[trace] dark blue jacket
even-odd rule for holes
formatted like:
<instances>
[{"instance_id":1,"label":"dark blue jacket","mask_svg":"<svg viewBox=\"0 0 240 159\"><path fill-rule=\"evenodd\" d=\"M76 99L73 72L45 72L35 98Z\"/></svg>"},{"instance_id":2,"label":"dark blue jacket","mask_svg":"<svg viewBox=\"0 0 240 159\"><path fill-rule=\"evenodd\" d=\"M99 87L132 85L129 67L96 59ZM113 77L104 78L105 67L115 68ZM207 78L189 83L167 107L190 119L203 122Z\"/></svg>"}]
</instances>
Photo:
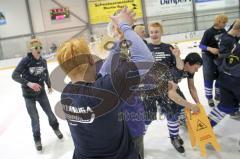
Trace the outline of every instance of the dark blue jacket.
<instances>
[{"instance_id":1,"label":"dark blue jacket","mask_svg":"<svg viewBox=\"0 0 240 159\"><path fill-rule=\"evenodd\" d=\"M43 91L44 91L44 82L47 84L48 88L51 88L51 84L47 67L47 63L46 60L41 57L38 60L33 57L32 53L28 53L27 56L22 59L13 72L12 77L15 81L19 82L22 86L23 94L24 97L34 97ZM42 86L42 87L41 91L37 92L34 91L30 88L27 85L28 82L37 83Z\"/></svg>"}]
</instances>

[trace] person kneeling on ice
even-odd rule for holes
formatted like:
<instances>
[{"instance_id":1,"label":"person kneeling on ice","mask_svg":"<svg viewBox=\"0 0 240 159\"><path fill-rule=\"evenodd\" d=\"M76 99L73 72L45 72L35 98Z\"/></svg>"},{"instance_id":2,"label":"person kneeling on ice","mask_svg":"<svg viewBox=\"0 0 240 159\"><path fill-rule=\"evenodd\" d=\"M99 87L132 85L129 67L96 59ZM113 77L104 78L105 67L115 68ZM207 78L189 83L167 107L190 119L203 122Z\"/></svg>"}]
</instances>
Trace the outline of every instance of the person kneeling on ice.
<instances>
[{"instance_id":1,"label":"person kneeling on ice","mask_svg":"<svg viewBox=\"0 0 240 159\"><path fill-rule=\"evenodd\" d=\"M227 114L232 114L238 111L239 111L240 95L240 44L236 44L234 48L232 50L227 56L223 57L223 61L219 67L219 72L220 72L219 76L219 80L221 83L220 91L221 99L219 104L210 112L209 116L210 122L213 127L217 125Z\"/></svg>"},{"instance_id":2,"label":"person kneeling on ice","mask_svg":"<svg viewBox=\"0 0 240 159\"><path fill-rule=\"evenodd\" d=\"M149 74L143 82L145 85L149 81L155 81L157 87L153 90L150 90L143 93L143 97L160 97L159 102L162 111L166 117L168 122L168 126L171 142L176 150L181 153L185 152L183 145L183 141L179 135L179 116L183 108L186 107L190 109L195 113L199 113L199 109L196 104L193 104L185 100L184 96L177 85L180 80L184 78L188 78L189 88L190 92L196 103L199 103L198 95L197 94L193 79L194 73L198 71L202 64L202 58L196 53L190 53L185 58L184 62L183 71L175 68L170 68L163 64L159 63L155 63L152 69L148 74Z\"/></svg>"},{"instance_id":3,"label":"person kneeling on ice","mask_svg":"<svg viewBox=\"0 0 240 159\"><path fill-rule=\"evenodd\" d=\"M47 61L41 57L42 44L41 44L40 40L36 39L32 39L29 44L31 52L27 54L27 56L23 58L17 66L12 75L12 77L15 81L19 82L22 86L23 97L24 97L28 113L31 119L32 129L35 145L37 150L42 150L41 137L40 130L39 117L38 112L36 106L36 101L38 101L40 105L48 117L49 123L60 140L63 136L59 129L59 124L53 112L52 112L50 104L44 88L44 81L47 85L50 94L52 91L51 84L47 67Z\"/></svg>"},{"instance_id":4,"label":"person kneeling on ice","mask_svg":"<svg viewBox=\"0 0 240 159\"><path fill-rule=\"evenodd\" d=\"M120 44L117 41L110 51L113 54L118 55L113 57L112 62L111 73L98 76L97 75L95 63L93 56L90 52L87 43L83 40L73 39L62 44L57 51L57 59L64 73L69 77L71 81L64 89L61 96L61 101L66 118L69 125L75 147L73 158L75 159L86 158L91 159L95 158L114 159L139 159L139 152L136 151L126 123L124 120L119 120L119 114L123 112L121 105L131 96L130 87L138 84L140 71L136 63L145 61L151 63L153 62L153 58L149 50L141 38L130 28L133 23L135 14L126 7L117 14L111 17L114 24L116 26L120 29L126 40L133 42L129 49L131 53L129 61L119 59ZM134 79L129 81L129 80L133 75ZM103 66L107 65L105 60ZM149 69L145 67L146 72ZM85 109L85 111L78 111L80 110Z\"/></svg>"}]
</instances>

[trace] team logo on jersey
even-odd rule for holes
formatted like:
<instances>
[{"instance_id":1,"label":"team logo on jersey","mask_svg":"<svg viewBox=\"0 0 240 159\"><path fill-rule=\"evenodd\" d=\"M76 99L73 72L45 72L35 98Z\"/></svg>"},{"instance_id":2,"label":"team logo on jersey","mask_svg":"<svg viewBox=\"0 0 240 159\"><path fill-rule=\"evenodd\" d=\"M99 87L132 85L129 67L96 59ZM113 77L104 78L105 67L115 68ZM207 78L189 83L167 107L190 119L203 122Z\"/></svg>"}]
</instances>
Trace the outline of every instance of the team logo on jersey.
<instances>
[{"instance_id":1,"label":"team logo on jersey","mask_svg":"<svg viewBox=\"0 0 240 159\"><path fill-rule=\"evenodd\" d=\"M29 70L30 74L35 76L39 75L43 73L45 69L42 65L41 67L29 67Z\"/></svg>"},{"instance_id":2,"label":"team logo on jersey","mask_svg":"<svg viewBox=\"0 0 240 159\"><path fill-rule=\"evenodd\" d=\"M67 105L63 105L63 110L65 114L66 119L73 122L84 123L91 123L93 122L95 118L95 114L94 114L92 109L89 107L76 107Z\"/></svg>"},{"instance_id":3,"label":"team logo on jersey","mask_svg":"<svg viewBox=\"0 0 240 159\"><path fill-rule=\"evenodd\" d=\"M219 42L220 38L222 37L223 33L219 34L214 36L214 37L217 42Z\"/></svg>"}]
</instances>

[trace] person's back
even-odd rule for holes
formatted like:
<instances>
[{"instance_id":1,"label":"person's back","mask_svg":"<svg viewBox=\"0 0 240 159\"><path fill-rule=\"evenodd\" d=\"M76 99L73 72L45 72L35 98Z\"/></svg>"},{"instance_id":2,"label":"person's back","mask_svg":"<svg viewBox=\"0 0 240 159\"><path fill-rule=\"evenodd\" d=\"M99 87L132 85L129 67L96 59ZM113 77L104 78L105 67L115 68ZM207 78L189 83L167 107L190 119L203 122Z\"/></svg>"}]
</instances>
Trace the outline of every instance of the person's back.
<instances>
[{"instance_id":1,"label":"person's back","mask_svg":"<svg viewBox=\"0 0 240 159\"><path fill-rule=\"evenodd\" d=\"M121 107L118 106L118 97L112 94L112 99L113 103L109 102L105 104L110 108L115 105L117 107L109 112L103 112L102 116L97 118L91 123L91 114L87 116L87 112L83 122L87 123L82 123L71 121L69 121L69 125L73 139L75 147L75 156L82 158L110 158L108 159L117 158L127 158L128 153L132 151L132 155L135 155L132 143L130 139L130 135L126 126L125 120L119 120L119 115L121 111ZM62 104L65 105L64 113L70 114L75 111L69 107L69 98L71 98L71 107L78 108L86 108L92 111L93 108L102 102L99 98L98 93L105 94L109 96L107 90L113 93L118 93L114 89L111 83L111 79L110 75L106 75L108 76L101 77L93 83L85 83L81 82L73 84L68 84L64 90L62 96ZM80 89L85 90L87 86L91 93L87 95L82 92L83 95L79 94L74 94L73 90ZM126 154L122 154L124 151ZM110 141L111 147L109 144Z\"/></svg>"},{"instance_id":2,"label":"person's back","mask_svg":"<svg viewBox=\"0 0 240 159\"><path fill-rule=\"evenodd\" d=\"M222 36L220 43L220 51L219 49L220 55L225 54L226 54L230 53L234 46L234 44L237 44L238 42L238 40L237 40L240 36L240 19L236 19L232 27L227 33Z\"/></svg>"}]
</instances>

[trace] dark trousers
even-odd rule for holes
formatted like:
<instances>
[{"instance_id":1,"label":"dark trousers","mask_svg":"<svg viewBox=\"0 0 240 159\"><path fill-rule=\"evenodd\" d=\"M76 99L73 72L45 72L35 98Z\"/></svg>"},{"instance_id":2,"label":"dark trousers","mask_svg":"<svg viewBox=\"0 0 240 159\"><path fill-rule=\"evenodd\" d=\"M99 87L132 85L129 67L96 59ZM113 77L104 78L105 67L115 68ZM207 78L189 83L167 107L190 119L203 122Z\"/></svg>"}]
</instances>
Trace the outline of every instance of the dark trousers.
<instances>
[{"instance_id":1,"label":"dark trousers","mask_svg":"<svg viewBox=\"0 0 240 159\"><path fill-rule=\"evenodd\" d=\"M219 87L219 81L217 80L219 75L219 73L217 65L215 64L214 57L208 54L209 53L202 53L203 65L203 73L204 81L205 93L206 97L208 100L213 98L212 92L213 88L213 84L215 80L215 95L218 96L220 95Z\"/></svg>"},{"instance_id":2,"label":"dark trousers","mask_svg":"<svg viewBox=\"0 0 240 159\"><path fill-rule=\"evenodd\" d=\"M212 126L214 126L220 122L225 116L227 114L231 114L239 110L240 96L240 78L237 78L226 74L221 72L219 78L219 80L221 83L220 91L221 95L220 103L210 112L209 117L210 121Z\"/></svg>"},{"instance_id":3,"label":"dark trousers","mask_svg":"<svg viewBox=\"0 0 240 159\"><path fill-rule=\"evenodd\" d=\"M139 159L144 159L144 145L143 136L138 136L140 137L134 137L133 140L136 150L139 152Z\"/></svg>"},{"instance_id":4,"label":"dark trousers","mask_svg":"<svg viewBox=\"0 0 240 159\"><path fill-rule=\"evenodd\" d=\"M49 123L51 127L55 130L56 129L58 129L59 125L57 119L53 113L51 109L51 107L47 96L45 91L45 89L42 93L35 97L30 98L24 97L26 105L27 110L29 115L31 119L32 130L34 139L36 141L41 139L40 136L40 128L39 117L38 112L36 106L36 101L38 101L43 110L46 114L48 117Z\"/></svg>"}]
</instances>

